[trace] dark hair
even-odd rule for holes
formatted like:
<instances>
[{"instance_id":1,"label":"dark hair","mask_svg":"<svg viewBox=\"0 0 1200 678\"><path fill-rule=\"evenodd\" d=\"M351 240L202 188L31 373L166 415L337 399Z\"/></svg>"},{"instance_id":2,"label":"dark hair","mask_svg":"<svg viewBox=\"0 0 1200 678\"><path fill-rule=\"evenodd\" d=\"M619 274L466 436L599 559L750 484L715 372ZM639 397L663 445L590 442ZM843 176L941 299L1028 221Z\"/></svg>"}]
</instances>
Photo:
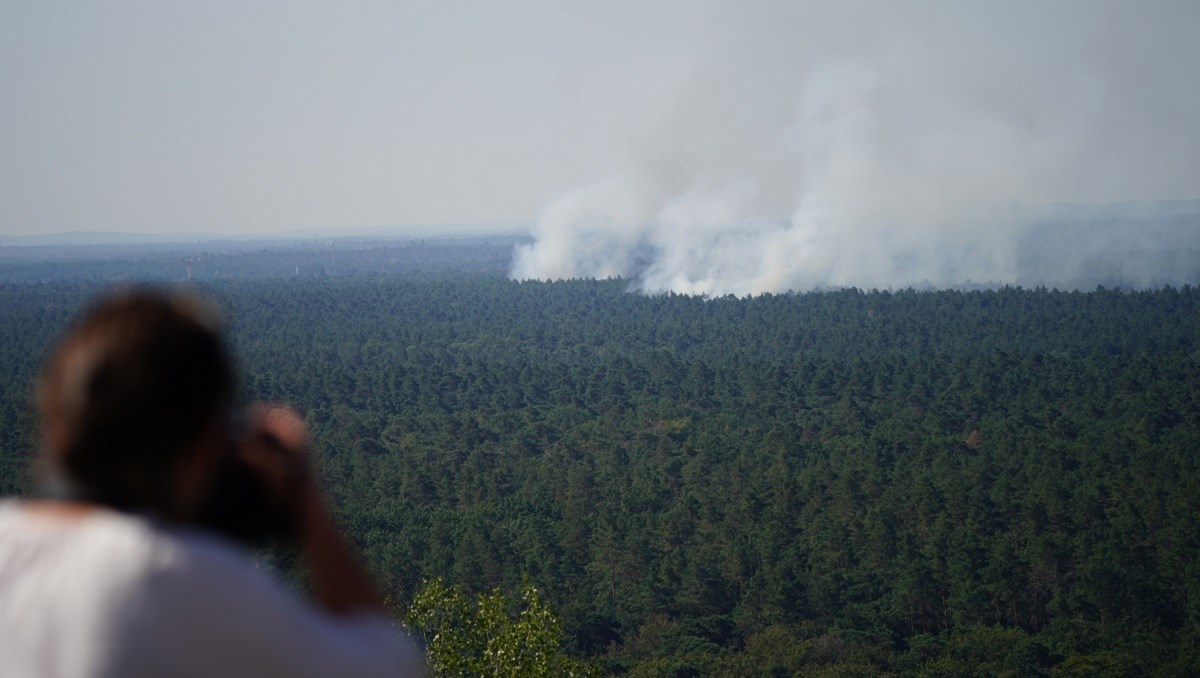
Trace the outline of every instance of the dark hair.
<instances>
[{"instance_id":1,"label":"dark hair","mask_svg":"<svg viewBox=\"0 0 1200 678\"><path fill-rule=\"evenodd\" d=\"M147 289L123 292L96 304L63 339L44 367L38 390L38 408L42 422L44 462L81 498L128 510L149 509L169 516L176 510L171 484L175 467L230 410L235 386L235 370L221 337L220 316L210 304L195 297Z\"/></svg>"}]
</instances>

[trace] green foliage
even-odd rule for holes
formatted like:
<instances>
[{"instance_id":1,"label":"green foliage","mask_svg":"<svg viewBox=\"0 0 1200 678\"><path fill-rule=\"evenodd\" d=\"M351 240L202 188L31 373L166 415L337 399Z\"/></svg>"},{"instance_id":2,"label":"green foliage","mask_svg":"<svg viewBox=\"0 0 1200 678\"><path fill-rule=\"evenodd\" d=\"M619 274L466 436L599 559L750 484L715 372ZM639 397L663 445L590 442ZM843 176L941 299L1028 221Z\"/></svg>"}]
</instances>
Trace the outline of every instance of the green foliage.
<instances>
[{"instance_id":1,"label":"green foliage","mask_svg":"<svg viewBox=\"0 0 1200 678\"><path fill-rule=\"evenodd\" d=\"M520 677L597 675L593 668L566 655L563 650L561 624L541 599L535 586L527 585L522 593L520 610L515 619L508 612L508 601L500 591L477 595L473 604L458 590L444 585L439 578L425 583L415 596L405 619L408 627L421 635L426 644L428 664L434 676L505 676Z\"/></svg>"},{"instance_id":2,"label":"green foliage","mask_svg":"<svg viewBox=\"0 0 1200 678\"><path fill-rule=\"evenodd\" d=\"M1200 291L1192 287L1139 292L1022 290L865 292L848 290L742 299L630 294L624 281L512 282L499 277L395 277L214 282L208 290L231 306L234 344L247 370L246 396L290 401L305 411L323 455L319 462L344 520L395 600L413 600L418 582L438 577L470 595L498 591L513 601L530 580L561 617L561 646L571 657L592 657L609 671L645 675L785 675L795 673L1040 673L1110 667L1129 673L1195 674L1200 618L1200 453ZM31 443L30 384L46 345L94 285L57 284L0 286L0 489L27 488L24 472ZM480 605L468 597L459 617L473 618Z\"/></svg>"}]
</instances>

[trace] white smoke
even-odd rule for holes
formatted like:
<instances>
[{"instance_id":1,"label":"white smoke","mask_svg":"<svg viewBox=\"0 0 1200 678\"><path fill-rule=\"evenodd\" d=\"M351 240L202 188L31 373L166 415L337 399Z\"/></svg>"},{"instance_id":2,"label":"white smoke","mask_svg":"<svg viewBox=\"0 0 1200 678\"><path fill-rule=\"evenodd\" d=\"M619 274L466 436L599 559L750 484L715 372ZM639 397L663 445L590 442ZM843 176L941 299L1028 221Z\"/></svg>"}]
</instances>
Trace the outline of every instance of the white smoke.
<instances>
[{"instance_id":1,"label":"white smoke","mask_svg":"<svg viewBox=\"0 0 1200 678\"><path fill-rule=\"evenodd\" d=\"M879 4L869 26L855 24L845 13L788 14L740 27L738 12L719 16L718 40L697 43L697 58L674 81L649 83L654 94L628 103L641 114L618 133L624 155L605 179L562 195L547 206L535 226L533 244L516 249L512 274L516 278L628 277L642 290L741 295L832 286L891 287L976 283L1079 284L1118 278L1136 283L1177 282L1196 273L1190 259L1176 257L1174 271L1152 266L1159 278L1141 280L1127 272L1068 260L1084 256L1119 262L1133 235L1110 227L1084 248L1062 242L1062 266L1055 271L1036 270L1022 257L1052 224L1032 220L1033 207L1058 202L1109 203L1133 199L1194 198L1200 195L1200 101L1184 63L1200 63L1200 50L1180 26L1197 13L1188 5L1164 5L1152 9L1092 4L1046 13L1030 3L997 16L922 4L902 16ZM1200 232L1192 222L1182 244L1200 249ZM1076 278L1052 279L1068 269Z\"/></svg>"}]
</instances>

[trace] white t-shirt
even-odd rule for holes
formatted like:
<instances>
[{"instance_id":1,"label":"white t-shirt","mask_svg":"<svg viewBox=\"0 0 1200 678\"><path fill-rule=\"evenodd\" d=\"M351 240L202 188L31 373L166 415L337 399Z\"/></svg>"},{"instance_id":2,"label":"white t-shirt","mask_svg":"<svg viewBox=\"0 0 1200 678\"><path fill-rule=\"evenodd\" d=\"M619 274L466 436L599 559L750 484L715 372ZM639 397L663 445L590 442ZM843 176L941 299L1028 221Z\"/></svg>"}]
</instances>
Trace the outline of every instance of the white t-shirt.
<instances>
[{"instance_id":1,"label":"white t-shirt","mask_svg":"<svg viewBox=\"0 0 1200 678\"><path fill-rule=\"evenodd\" d=\"M296 598L276 579L233 546L207 534L165 527L152 521L102 509L75 520L59 520L26 512L18 501L0 502L0 674L17 677L168 676L403 676L423 674L421 656L411 641L383 616L333 617Z\"/></svg>"}]
</instances>

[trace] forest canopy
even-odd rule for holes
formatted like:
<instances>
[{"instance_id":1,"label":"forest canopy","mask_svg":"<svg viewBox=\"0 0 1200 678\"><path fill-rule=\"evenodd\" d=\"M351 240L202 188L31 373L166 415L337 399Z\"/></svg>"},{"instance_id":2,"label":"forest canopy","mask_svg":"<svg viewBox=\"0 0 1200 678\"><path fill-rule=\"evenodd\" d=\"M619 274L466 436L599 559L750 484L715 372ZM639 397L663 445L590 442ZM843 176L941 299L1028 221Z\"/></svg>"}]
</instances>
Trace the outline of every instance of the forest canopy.
<instances>
[{"instance_id":1,"label":"forest canopy","mask_svg":"<svg viewBox=\"0 0 1200 678\"><path fill-rule=\"evenodd\" d=\"M443 275L374 274L204 281L201 289L227 306L247 397L296 404L314 428L323 475L346 524L395 600L409 604L425 579L474 595L498 590L514 601L532 584L558 616L568 651L613 673L767 675L813 670L960 673L1196 672L1200 665L1200 290L1189 287L1134 292L1118 290L835 291L719 299L630 293L624 281L513 282L484 269ZM104 282L0 283L0 491L30 493L31 383L49 343Z\"/></svg>"}]
</instances>

